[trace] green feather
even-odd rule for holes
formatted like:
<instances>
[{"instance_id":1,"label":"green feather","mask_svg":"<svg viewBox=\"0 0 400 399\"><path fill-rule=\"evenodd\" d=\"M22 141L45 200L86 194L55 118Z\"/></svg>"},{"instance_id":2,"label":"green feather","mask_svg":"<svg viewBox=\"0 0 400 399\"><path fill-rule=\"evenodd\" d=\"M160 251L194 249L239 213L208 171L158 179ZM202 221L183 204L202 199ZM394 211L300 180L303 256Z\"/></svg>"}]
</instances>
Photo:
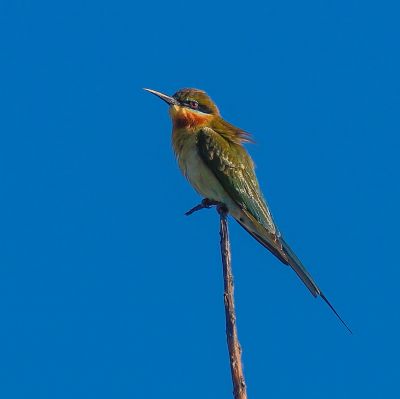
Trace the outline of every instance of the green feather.
<instances>
[{"instance_id":1,"label":"green feather","mask_svg":"<svg viewBox=\"0 0 400 399\"><path fill-rule=\"evenodd\" d=\"M225 190L236 203L243 209L247 211L266 229L271 233L277 234L277 230L271 214L261 193L257 179L254 172L254 165L250 157L243 146L226 139L210 128L202 128L197 135L197 145L199 155L217 178Z\"/></svg>"}]
</instances>

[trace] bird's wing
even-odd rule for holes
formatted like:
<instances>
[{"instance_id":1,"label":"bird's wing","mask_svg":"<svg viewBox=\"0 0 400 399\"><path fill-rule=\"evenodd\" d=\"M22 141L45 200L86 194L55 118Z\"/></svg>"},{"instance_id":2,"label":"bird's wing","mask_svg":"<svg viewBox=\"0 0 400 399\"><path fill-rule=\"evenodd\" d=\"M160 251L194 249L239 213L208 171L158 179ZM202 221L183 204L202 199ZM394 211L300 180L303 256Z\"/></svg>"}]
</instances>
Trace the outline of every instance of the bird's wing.
<instances>
[{"instance_id":1,"label":"bird's wing","mask_svg":"<svg viewBox=\"0 0 400 399\"><path fill-rule=\"evenodd\" d=\"M261 193L257 179L254 172L254 166L250 157L244 148L240 145L228 141L222 137L211 128L203 128L198 134L197 139L197 143L199 155L217 178L231 198L242 208L246 210L260 223L271 232L276 232L276 228L269 210Z\"/></svg>"},{"instance_id":2,"label":"bird's wing","mask_svg":"<svg viewBox=\"0 0 400 399\"><path fill-rule=\"evenodd\" d=\"M204 128L197 134L197 142L198 152L200 156L216 177L228 194L250 220L252 226L256 226L257 229L250 228L248 224L238 221L251 235L275 254L281 260L285 263L287 263L286 257L282 250L282 245L280 241L280 235L276 227L271 214L261 192L257 179L254 172L254 165L250 157L244 148L239 144L228 141L211 128Z\"/></svg>"},{"instance_id":3,"label":"bird's wing","mask_svg":"<svg viewBox=\"0 0 400 399\"><path fill-rule=\"evenodd\" d=\"M352 332L319 288L302 263L281 236L277 229L261 192L254 170L254 164L245 149L239 144L228 140L210 128L204 128L198 133L197 140L198 154L216 177L230 197L240 208L247 217L247 221L237 220L254 238L267 248L284 263L290 265L310 291L314 297L319 296L324 300L347 329Z\"/></svg>"},{"instance_id":4,"label":"bird's wing","mask_svg":"<svg viewBox=\"0 0 400 399\"><path fill-rule=\"evenodd\" d=\"M283 239L275 225L270 212L261 192L254 170L253 162L244 148L239 144L230 142L210 128L204 128L198 133L197 142L199 155L217 178L227 193L240 208L247 217L243 220L237 219L238 223L258 241L268 249L284 263L291 266L314 296L320 295L320 290L306 269Z\"/></svg>"}]
</instances>

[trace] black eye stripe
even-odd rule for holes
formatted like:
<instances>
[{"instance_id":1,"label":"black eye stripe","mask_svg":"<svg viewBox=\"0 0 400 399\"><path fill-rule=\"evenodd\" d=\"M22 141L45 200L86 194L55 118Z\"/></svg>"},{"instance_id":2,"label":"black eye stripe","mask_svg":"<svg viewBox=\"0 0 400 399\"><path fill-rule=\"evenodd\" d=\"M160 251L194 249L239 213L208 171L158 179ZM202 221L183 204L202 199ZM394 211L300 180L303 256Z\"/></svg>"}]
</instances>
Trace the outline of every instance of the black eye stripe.
<instances>
[{"instance_id":1,"label":"black eye stripe","mask_svg":"<svg viewBox=\"0 0 400 399\"><path fill-rule=\"evenodd\" d=\"M191 100L187 102L188 106L194 109L197 109L199 106L198 102L193 100Z\"/></svg>"},{"instance_id":2,"label":"black eye stripe","mask_svg":"<svg viewBox=\"0 0 400 399\"><path fill-rule=\"evenodd\" d=\"M199 104L198 110L204 113L211 114L212 112L212 111L209 107L202 105Z\"/></svg>"},{"instance_id":3,"label":"black eye stripe","mask_svg":"<svg viewBox=\"0 0 400 399\"><path fill-rule=\"evenodd\" d=\"M199 104L196 100L192 100L186 99L181 104L192 109L197 110L204 113L210 114L212 113L212 109L211 109L205 105Z\"/></svg>"},{"instance_id":4,"label":"black eye stripe","mask_svg":"<svg viewBox=\"0 0 400 399\"><path fill-rule=\"evenodd\" d=\"M191 108L197 108L199 105L197 101L195 100L190 99L186 99L181 103L184 103L182 104Z\"/></svg>"},{"instance_id":5,"label":"black eye stripe","mask_svg":"<svg viewBox=\"0 0 400 399\"><path fill-rule=\"evenodd\" d=\"M194 110L199 111L203 113L209 114L213 114L214 113L214 109L206 105L200 103L196 100L192 99L189 97L184 96L179 93L175 93L173 97L174 98L178 101L179 101L182 106L187 107ZM196 107L191 106L190 102L194 102L198 104Z\"/></svg>"},{"instance_id":6,"label":"black eye stripe","mask_svg":"<svg viewBox=\"0 0 400 399\"><path fill-rule=\"evenodd\" d=\"M176 92L172 97L178 101L182 107L185 107L192 110L201 112L207 114L214 115L219 115L218 108L214 104L209 96L203 91L191 88L185 88ZM189 101L195 101L198 103L198 107L194 107L189 104Z\"/></svg>"}]
</instances>

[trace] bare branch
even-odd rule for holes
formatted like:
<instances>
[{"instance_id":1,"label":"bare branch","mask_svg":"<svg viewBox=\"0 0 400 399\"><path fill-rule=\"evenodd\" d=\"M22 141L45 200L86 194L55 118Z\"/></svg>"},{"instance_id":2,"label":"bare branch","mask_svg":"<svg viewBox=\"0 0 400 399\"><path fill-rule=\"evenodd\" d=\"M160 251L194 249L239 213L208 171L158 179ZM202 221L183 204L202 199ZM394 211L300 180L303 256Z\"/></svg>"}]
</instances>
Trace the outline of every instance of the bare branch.
<instances>
[{"instance_id":1,"label":"bare branch","mask_svg":"<svg viewBox=\"0 0 400 399\"><path fill-rule=\"evenodd\" d=\"M188 211L185 215L190 215L195 212L202 209L209 208L215 205L220 216L220 246L223 270L224 288L224 301L226 325L226 332L228 349L229 353L234 399L247 399L246 387L241 358L241 347L238 338L236 323L236 317L234 301L234 285L231 264L231 254L227 219L228 211L224 204L204 199L202 203Z\"/></svg>"},{"instance_id":2,"label":"bare branch","mask_svg":"<svg viewBox=\"0 0 400 399\"><path fill-rule=\"evenodd\" d=\"M226 325L226 329L227 341L230 359L231 372L233 385L233 393L235 399L247 399L246 387L241 358L241 347L238 338L236 323L236 317L234 301L234 285L231 264L231 256L229 234L227 220L227 209L223 206L218 206L217 209L220 216L220 241L223 270L224 284L224 298Z\"/></svg>"}]
</instances>

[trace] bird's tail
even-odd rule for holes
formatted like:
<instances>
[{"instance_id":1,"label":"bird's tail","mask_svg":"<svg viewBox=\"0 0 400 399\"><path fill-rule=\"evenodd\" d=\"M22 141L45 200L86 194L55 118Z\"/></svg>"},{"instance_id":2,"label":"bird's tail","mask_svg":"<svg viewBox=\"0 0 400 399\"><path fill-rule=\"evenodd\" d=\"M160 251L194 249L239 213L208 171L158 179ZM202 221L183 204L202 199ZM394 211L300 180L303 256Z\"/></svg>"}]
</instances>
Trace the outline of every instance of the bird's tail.
<instances>
[{"instance_id":1,"label":"bird's tail","mask_svg":"<svg viewBox=\"0 0 400 399\"><path fill-rule=\"evenodd\" d=\"M281 236L280 241L282 245L282 248L287 258L288 263L295 272L310 291L314 297L320 296L321 291L309 273L298 258L285 241Z\"/></svg>"},{"instance_id":2,"label":"bird's tail","mask_svg":"<svg viewBox=\"0 0 400 399\"><path fill-rule=\"evenodd\" d=\"M353 333L335 309L331 304L317 285L309 273L301 262L285 241L281 236L280 240L282 244L282 248L286 255L288 262L290 266L295 272L310 291L314 297L320 296L326 303L350 333Z\"/></svg>"},{"instance_id":3,"label":"bird's tail","mask_svg":"<svg viewBox=\"0 0 400 399\"><path fill-rule=\"evenodd\" d=\"M261 244L274 254L278 259L292 268L309 290L314 297L321 297L351 334L352 332L322 292L304 266L282 237L268 232L260 223L255 220L253 216L243 210L240 215L233 215L239 224Z\"/></svg>"}]
</instances>

